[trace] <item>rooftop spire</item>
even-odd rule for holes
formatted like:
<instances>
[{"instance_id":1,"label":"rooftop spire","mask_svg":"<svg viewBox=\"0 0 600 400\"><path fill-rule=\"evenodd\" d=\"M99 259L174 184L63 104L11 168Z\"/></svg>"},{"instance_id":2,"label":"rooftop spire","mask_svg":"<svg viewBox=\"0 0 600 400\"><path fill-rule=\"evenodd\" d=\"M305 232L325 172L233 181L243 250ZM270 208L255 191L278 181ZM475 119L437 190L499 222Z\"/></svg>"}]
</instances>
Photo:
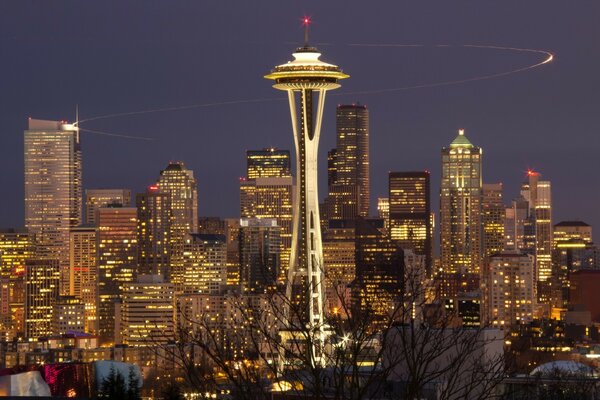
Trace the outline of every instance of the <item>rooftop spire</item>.
<instances>
[{"instance_id":1,"label":"rooftop spire","mask_svg":"<svg viewBox=\"0 0 600 400\"><path fill-rule=\"evenodd\" d=\"M304 27L304 44L306 48L308 45L309 30L309 26L311 23L310 17L306 16L305 15L302 19L302 24Z\"/></svg>"}]
</instances>

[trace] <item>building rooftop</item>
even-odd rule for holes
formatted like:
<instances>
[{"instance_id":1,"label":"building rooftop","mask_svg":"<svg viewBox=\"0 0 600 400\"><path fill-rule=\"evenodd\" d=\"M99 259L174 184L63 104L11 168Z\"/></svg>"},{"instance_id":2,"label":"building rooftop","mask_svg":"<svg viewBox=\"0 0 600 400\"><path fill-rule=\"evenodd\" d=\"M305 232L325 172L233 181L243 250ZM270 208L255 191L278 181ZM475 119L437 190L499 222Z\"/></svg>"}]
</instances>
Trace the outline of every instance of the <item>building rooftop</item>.
<instances>
[{"instance_id":1,"label":"building rooftop","mask_svg":"<svg viewBox=\"0 0 600 400\"><path fill-rule=\"evenodd\" d=\"M460 129L457 136L450 145L450 147L467 147L469 148L474 147L472 143L469 140L464 134L464 130Z\"/></svg>"},{"instance_id":2,"label":"building rooftop","mask_svg":"<svg viewBox=\"0 0 600 400\"><path fill-rule=\"evenodd\" d=\"M589 227L590 225L582 221L562 221L554 225L554 227L562 227L566 226L573 227Z\"/></svg>"}]
</instances>

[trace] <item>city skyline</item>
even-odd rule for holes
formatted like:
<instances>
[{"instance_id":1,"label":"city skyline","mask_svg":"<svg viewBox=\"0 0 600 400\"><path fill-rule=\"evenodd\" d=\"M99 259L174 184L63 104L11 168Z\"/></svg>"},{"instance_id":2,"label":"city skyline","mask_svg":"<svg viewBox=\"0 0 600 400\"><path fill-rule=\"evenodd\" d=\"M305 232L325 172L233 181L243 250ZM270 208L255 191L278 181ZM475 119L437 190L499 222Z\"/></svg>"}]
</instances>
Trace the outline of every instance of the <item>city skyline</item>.
<instances>
[{"instance_id":1,"label":"city skyline","mask_svg":"<svg viewBox=\"0 0 600 400\"><path fill-rule=\"evenodd\" d=\"M76 27L91 26L62 43L64 51L78 55L73 66L66 66L66 70L26 68L16 81L24 90L16 92L13 82L6 82L6 92L23 93L5 104L0 166L7 172L0 177L1 187L11 188L0 209L0 226L22 226L20 136L29 117L73 120L75 104L79 103L82 119L96 115L181 105L275 96L261 83L261 72L270 67L269 60L283 59L290 46L302 40L298 17L307 11L315 21L312 37L355 78L343 91L350 92L423 83L495 72L540 61L538 56L515 52L434 48L434 43L482 43L552 50L556 55L556 61L538 69L496 79L446 87L376 94L336 96L326 107L320 158L321 169L326 165L324 152L334 144L334 108L337 103L367 103L371 112L371 152L379 156L371 162L371 203L386 193L387 171L428 169L432 172L432 193L438 193L439 171L436 148L448 142L457 128L465 128L473 140L486 150L486 180L504 183L506 200L517 196L519 183L528 167L535 168L556 187L555 220L581 219L598 226L599 218L593 211L600 193L589 183L595 169L590 152L598 139L592 134L596 129L593 81L582 84L598 62L594 52L580 56L598 29L585 18L595 14L596 5L576 5L566 13L580 18L564 18L553 30L542 24L534 31L524 29L529 21L561 15L561 5L549 2L524 5L521 13L508 20L509 5L439 5L454 21L446 24L443 11L432 16L440 27L435 33L426 32L417 24L428 15L426 6L413 5L397 13L400 22L371 32L332 31L326 22L333 19L333 6L315 5L308 10L281 8L268 13L277 20L263 28L240 16L245 12L260 22L265 5L249 10L242 5L227 19L221 5L210 10L226 25L210 43L201 32L215 27L202 14L203 25L184 23L178 29L159 26L154 34L141 20L133 32L120 15L111 23L123 42L107 50L102 44L114 37L106 28L106 20L90 21L91 12L103 12L93 7L77 9L88 12L73 21ZM244 173L244 150L268 147L292 149L288 123L283 112L285 100L273 102L223 106L91 121L86 124L89 129L158 138L151 142L82 133L85 188L123 187L140 192L169 160L183 160L199 181L200 215L235 216L238 207L236 179ZM206 83L205 74L226 73L231 66L210 63L201 68L196 57L189 59L197 69L171 70L163 60L152 63L136 78L131 75L151 53L171 56L207 45L222 56L222 50L247 57L260 47L267 51L259 58L250 57L249 67L236 81L256 90L235 90L229 86L219 94L214 91L184 89L183 82L195 89ZM13 7L17 16L29 12L32 22L27 31L9 21L2 29L10 30L1 45L16 55L6 66L8 72L24 66L18 61L20 49L47 54L50 62L57 56L49 53L57 45L40 37L45 28L43 8ZM397 70L402 74L387 81L373 76L371 67L357 60L356 54L375 60L384 74ZM423 49L351 47L351 43L424 43ZM227 32L235 24L256 33L256 41L247 41ZM93 60L100 61L102 82L110 82L105 89L90 81ZM28 79L37 84L47 82L35 101L27 100ZM569 158L570 166L581 174L567 174L555 160L565 154L579 154ZM386 18L381 12L368 9L360 15L367 25ZM229 153L240 155L219 163L218 149L223 149L224 140L232 144ZM160 5L140 12L151 21L164 10ZM50 36L60 39L68 37L72 28L58 26ZM357 21L359 12L336 8L349 21ZM231 113L253 133L245 136L231 117L227 118ZM101 158L110 148L115 160L108 166ZM103 59L116 56L123 62L110 67ZM170 11L169 17L186 20L179 9ZM216 132L222 137L206 143L208 132ZM128 88L116 98L107 94L121 87ZM166 29L171 38L151 41ZM79 75L68 80L64 72L72 72L75 67ZM144 157L131 164L133 150ZM169 139L171 131L188 146ZM320 194L326 193L325 179L321 175ZM123 16L139 11L123 6ZM447 60L442 71L432 61ZM574 35L568 42L562 38L567 30ZM281 30L281 42L270 39ZM217 178L211 177L216 165L220 166ZM569 192L579 192L583 195L569 199ZM567 129L571 140L561 140ZM76 10L64 10L66 19ZM217 199L205 194L224 193ZM223 57L224 64L230 64L231 56ZM437 212L438 202L432 201L432 209ZM390 60L389 65L380 65L380 60ZM142 90L143 82L153 84ZM511 21L510 31L503 23Z\"/></svg>"}]
</instances>

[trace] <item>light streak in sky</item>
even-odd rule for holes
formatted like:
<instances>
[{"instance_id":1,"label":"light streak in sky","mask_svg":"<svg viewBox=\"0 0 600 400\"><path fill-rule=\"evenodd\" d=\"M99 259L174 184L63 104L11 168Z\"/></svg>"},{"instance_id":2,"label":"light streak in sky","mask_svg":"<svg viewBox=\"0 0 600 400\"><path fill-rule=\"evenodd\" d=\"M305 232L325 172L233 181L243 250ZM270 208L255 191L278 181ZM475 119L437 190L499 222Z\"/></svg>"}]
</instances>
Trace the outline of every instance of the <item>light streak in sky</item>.
<instances>
[{"instance_id":1,"label":"light streak in sky","mask_svg":"<svg viewBox=\"0 0 600 400\"><path fill-rule=\"evenodd\" d=\"M107 136L108 136L131 139L142 140L151 141L155 140L154 138L128 135L113 133L102 131L89 129L80 127L79 130L85 132Z\"/></svg>"},{"instance_id":2,"label":"light streak in sky","mask_svg":"<svg viewBox=\"0 0 600 400\"><path fill-rule=\"evenodd\" d=\"M425 88L430 88L455 85L471 82L492 79L514 74L537 68L553 61L555 55L550 52L545 50L499 46L487 45L475 45L469 44L453 46L454 45L437 44L432 47L445 48L450 48L454 47L488 49L532 53L546 56L544 60L537 63L514 69L497 73L477 76L468 78L415 85L391 88L350 92L331 94L334 95L375 94ZM365 44L355 43L348 46L361 47L428 47L427 45L411 44Z\"/></svg>"},{"instance_id":3,"label":"light streak in sky","mask_svg":"<svg viewBox=\"0 0 600 400\"><path fill-rule=\"evenodd\" d=\"M545 50L500 46L467 44L457 45L438 44L434 45L412 44L388 44L366 43L352 43L346 45L353 47L366 47L399 48L403 47L422 48L432 47L437 48L464 48L487 49L538 54L545 57L542 61L506 71L460 79L405 86L400 87L335 93L329 96L360 95L368 95L418 89L457 85L472 82L493 79L519 73L538 68L553 61L554 54ZM80 120L77 124L105 119L155 113L176 111L228 105L255 103L260 103L286 100L282 97L271 98L244 99L218 102L194 104L116 113L102 115ZM132 139L155 140L152 138L115 134L107 132L79 128L83 131L98 134Z\"/></svg>"}]
</instances>

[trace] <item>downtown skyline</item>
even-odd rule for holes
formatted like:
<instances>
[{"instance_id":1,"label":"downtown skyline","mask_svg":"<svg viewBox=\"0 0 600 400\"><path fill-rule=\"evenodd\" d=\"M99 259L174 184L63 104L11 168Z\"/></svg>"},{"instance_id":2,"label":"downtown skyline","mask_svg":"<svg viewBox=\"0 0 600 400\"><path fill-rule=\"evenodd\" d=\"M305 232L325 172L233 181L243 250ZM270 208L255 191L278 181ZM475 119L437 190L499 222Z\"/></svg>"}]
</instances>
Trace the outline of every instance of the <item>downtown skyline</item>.
<instances>
[{"instance_id":1,"label":"downtown skyline","mask_svg":"<svg viewBox=\"0 0 600 400\"><path fill-rule=\"evenodd\" d=\"M96 115L192 104L258 98L277 98L262 81L262 73L274 62L286 60L289 48L303 39L299 18L304 12L314 17L311 39L354 78L326 106L319 166L325 169L327 149L334 147L335 105L360 101L368 106L371 114L371 214L375 214L373 204L387 193L387 171L431 170L432 209L439 210L439 148L450 142L458 128L464 128L471 139L484 149L483 182L504 182L505 200L515 197L526 170L532 167L554 183L555 221L580 218L595 226L600 222L595 209L600 194L595 185L593 150L598 140L592 133L598 124L594 114L593 81L584 83L573 76L594 69L596 54L588 54L585 62L574 53L589 43L583 40L571 49L557 33L549 34L545 25L532 32L524 29L535 14L559 16L560 5L546 2L544 11L530 5L504 29L499 28L507 19L510 6L438 6L459 19L451 24L441 18L442 12L431 15L424 6L411 6L398 15L399 23L364 32L329 27L327 21L334 17L334 6L313 5L309 10L255 8L241 5L226 16L223 7L212 5L209 10L225 24L214 38L205 34L215 27L201 15L201 24L185 17L183 8L166 9L158 5L141 10L123 5L110 23L105 9L90 7L68 9L65 4L49 10L69 19L68 13L83 12L74 22L83 31L78 34L62 25L45 39L38 34L44 31L43 8L14 7L13 11L39 22L28 31L8 22L2 29L10 30L0 44L6 51L44 51L49 61L57 57L49 50L79 54L65 70L26 68L15 82L6 82L7 92L18 95L11 101L6 97L0 162L4 172L0 177L1 187L10 188L0 211L0 226L22 226L22 133L28 117L73 120L75 103L79 103L82 120ZM139 193L170 160L181 160L197 175L199 187L199 214L226 217L238 215L238 177L244 174L244 151L272 146L288 150L293 148L284 97L279 101L228 105L83 122L84 128L157 138L150 142L82 133L84 188L125 187ZM556 61L537 69L490 80L452 86L366 95L343 95L350 92L450 80L508 70L540 61L540 56L503 51L424 48L418 49L354 47L350 43L474 43L547 49L556 54ZM594 27L574 18L567 14L557 28L583 37L593 37ZM178 28L160 25L153 31L151 21L163 14L184 21ZM32 85L45 82L34 101L24 91L10 90L13 84ZM432 35L416 24L430 16L442 26ZM368 10L360 17L367 26L378 19L389 20L381 11ZM348 21L359 21L359 13L344 8L336 10ZM233 31L244 28L256 34L247 41ZM594 11L581 5L570 10L581 17ZM6 67L9 72L23 64L17 56ZM320 174L320 198L326 194L326 178ZM135 24L125 25L126 17L141 13ZM229 74L239 60L244 60L246 68L235 68L238 75ZM190 63L178 67L173 60L182 56ZM206 76L222 77L218 86L207 81ZM281 40L272 41L272 33L281 30ZM99 80L89 81L93 71L100 71ZM412 23L405 14L410 12L418 18ZM149 63L154 54L165 56ZM123 39L118 44L113 40L121 34ZM89 20L98 11L97 22ZM444 69L435 64L444 60ZM221 57L199 55L215 53ZM111 163L105 162L110 151Z\"/></svg>"}]
</instances>

